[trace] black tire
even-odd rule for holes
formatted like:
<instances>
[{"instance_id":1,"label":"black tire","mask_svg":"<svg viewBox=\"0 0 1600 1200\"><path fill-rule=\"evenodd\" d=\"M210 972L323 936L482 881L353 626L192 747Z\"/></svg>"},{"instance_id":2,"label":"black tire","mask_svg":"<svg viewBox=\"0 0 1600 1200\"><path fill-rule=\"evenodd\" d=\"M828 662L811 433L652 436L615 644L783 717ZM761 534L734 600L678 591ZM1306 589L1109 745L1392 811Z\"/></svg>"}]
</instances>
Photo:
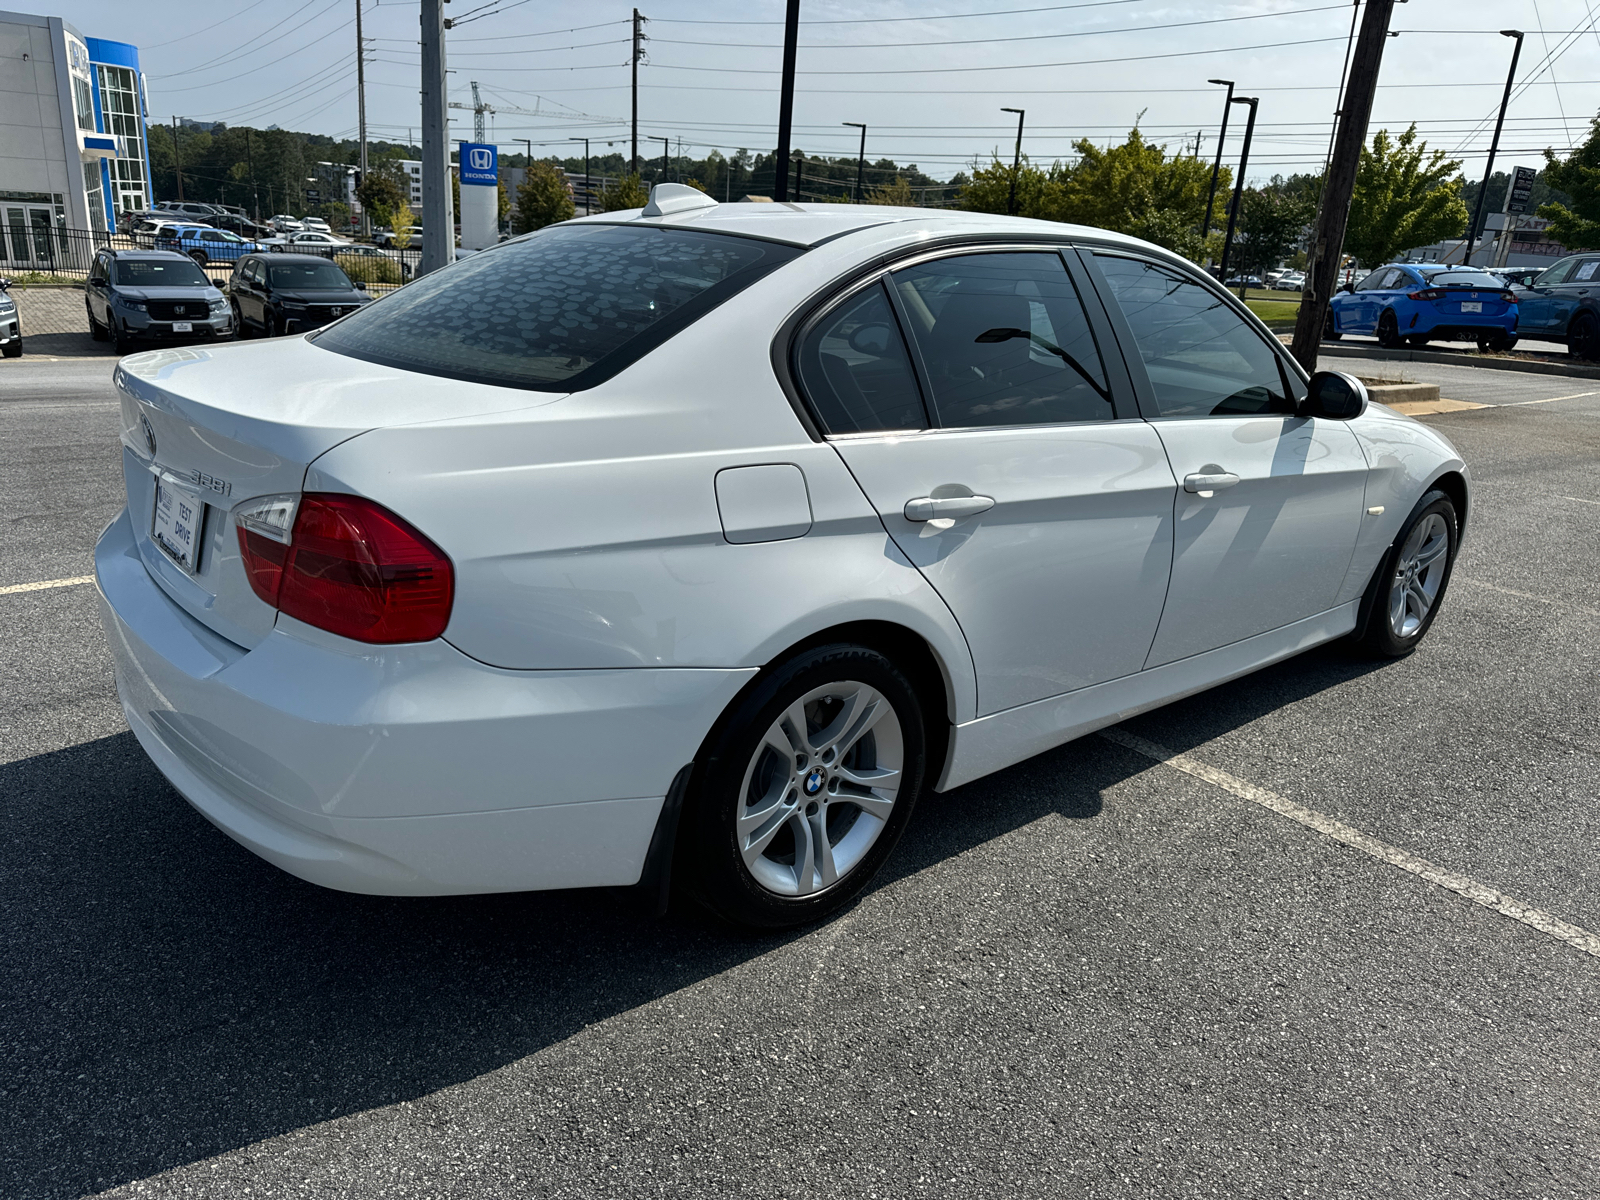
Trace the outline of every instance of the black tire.
<instances>
[{"instance_id":1,"label":"black tire","mask_svg":"<svg viewBox=\"0 0 1600 1200\"><path fill-rule=\"evenodd\" d=\"M23 354L23 342L20 336L19 337L0 348L0 354L8 358L20 358Z\"/></svg>"},{"instance_id":2,"label":"black tire","mask_svg":"<svg viewBox=\"0 0 1600 1200\"><path fill-rule=\"evenodd\" d=\"M114 353L120 357L134 352L134 346L131 339L113 316L113 322L109 329L109 333Z\"/></svg>"},{"instance_id":3,"label":"black tire","mask_svg":"<svg viewBox=\"0 0 1600 1200\"><path fill-rule=\"evenodd\" d=\"M835 644L808 650L764 673L737 701L708 740L705 754L695 763L678 838L677 879L723 919L748 928L773 929L798 926L826 918L858 898L888 857L909 821L924 781L927 741L921 703L909 679L883 653L857 645ZM854 772L879 769L899 757L899 787L889 806L876 799L877 817L850 802L852 787L832 771L845 763ZM739 816L756 792L773 798L771 821L750 831L771 834L748 866L740 845ZM875 726L833 759L827 731L855 728L844 706L887 702L888 710ZM788 736L795 762L777 754L767 736L791 707L810 696L803 744ZM818 835L846 865L834 882L827 883L820 857L803 857ZM801 895L801 876L810 890ZM800 866L815 861L815 872Z\"/></svg>"},{"instance_id":4,"label":"black tire","mask_svg":"<svg viewBox=\"0 0 1600 1200\"><path fill-rule=\"evenodd\" d=\"M242 311L235 300L230 305L235 336L242 341L253 336L250 327L243 317Z\"/></svg>"},{"instance_id":5,"label":"black tire","mask_svg":"<svg viewBox=\"0 0 1600 1200\"><path fill-rule=\"evenodd\" d=\"M1570 324L1567 337L1568 350L1571 356L1587 361L1600 357L1600 325L1589 312L1580 312Z\"/></svg>"},{"instance_id":6,"label":"black tire","mask_svg":"<svg viewBox=\"0 0 1600 1200\"><path fill-rule=\"evenodd\" d=\"M86 303L86 312L92 341L103 342L108 340L109 335L107 329L94 319L92 309Z\"/></svg>"},{"instance_id":7,"label":"black tire","mask_svg":"<svg viewBox=\"0 0 1600 1200\"><path fill-rule=\"evenodd\" d=\"M1454 502L1444 491L1431 490L1418 502L1375 572L1361 606L1365 624L1355 638L1355 647L1364 655L1377 658L1398 658L1411 654L1427 634L1443 603L1459 545L1459 524ZM1419 528L1436 517L1441 519L1445 541L1436 579L1417 572L1408 573L1413 557L1410 541ZM1431 600L1425 613L1418 617L1413 602L1405 601L1397 619L1394 600L1396 588L1407 584L1414 576L1424 594L1431 586ZM1419 549L1429 546L1429 535L1421 538Z\"/></svg>"},{"instance_id":8,"label":"black tire","mask_svg":"<svg viewBox=\"0 0 1600 1200\"><path fill-rule=\"evenodd\" d=\"M273 310L267 309L264 314L263 337L274 338L281 336L284 332L282 323Z\"/></svg>"},{"instance_id":9,"label":"black tire","mask_svg":"<svg viewBox=\"0 0 1600 1200\"><path fill-rule=\"evenodd\" d=\"M1397 317L1392 309L1387 309L1380 315L1376 328L1376 337L1381 347L1388 348L1399 348L1402 340L1399 330Z\"/></svg>"},{"instance_id":10,"label":"black tire","mask_svg":"<svg viewBox=\"0 0 1600 1200\"><path fill-rule=\"evenodd\" d=\"M208 265L209 260L206 252L197 249L189 252L189 257L199 266L203 269Z\"/></svg>"},{"instance_id":11,"label":"black tire","mask_svg":"<svg viewBox=\"0 0 1600 1200\"><path fill-rule=\"evenodd\" d=\"M1321 340L1330 341L1339 341L1343 335L1337 328L1332 309L1326 311Z\"/></svg>"}]
</instances>

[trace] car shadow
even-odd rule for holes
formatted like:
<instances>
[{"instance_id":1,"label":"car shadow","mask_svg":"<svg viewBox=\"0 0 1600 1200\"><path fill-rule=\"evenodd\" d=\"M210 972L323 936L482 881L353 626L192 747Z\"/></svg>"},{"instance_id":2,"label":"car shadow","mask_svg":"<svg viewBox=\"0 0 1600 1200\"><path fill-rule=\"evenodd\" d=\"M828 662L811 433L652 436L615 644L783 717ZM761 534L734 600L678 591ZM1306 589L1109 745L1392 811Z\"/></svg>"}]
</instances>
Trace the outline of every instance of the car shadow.
<instances>
[{"instance_id":1,"label":"car shadow","mask_svg":"<svg viewBox=\"0 0 1600 1200\"><path fill-rule=\"evenodd\" d=\"M129 733L0 766L7 835L0 856L0 884L8 925L3 963L6 1077L0 1100L0 1194L57 1197L99 1190L343 1115L422 1096L514 1062L598 1022L761 956L803 933L758 937L734 933L680 905L666 920L650 921L626 892L579 892L430 899L375 898L324 890L284 874L236 845L180 800ZM928 796L877 888L890 884L1051 813L1083 821L1099 816L1102 792L1149 764L1091 737L949 793ZM1163 731L1177 750L1370 670L1332 651L1318 651L1164 710Z\"/></svg>"}]
</instances>

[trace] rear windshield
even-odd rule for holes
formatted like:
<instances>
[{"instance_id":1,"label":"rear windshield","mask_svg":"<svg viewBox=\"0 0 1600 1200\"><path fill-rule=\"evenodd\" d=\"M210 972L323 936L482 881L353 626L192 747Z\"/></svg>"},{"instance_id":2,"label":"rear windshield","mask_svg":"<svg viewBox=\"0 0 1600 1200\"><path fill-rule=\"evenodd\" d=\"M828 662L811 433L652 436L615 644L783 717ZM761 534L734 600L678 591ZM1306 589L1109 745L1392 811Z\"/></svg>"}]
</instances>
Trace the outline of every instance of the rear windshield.
<instances>
[{"instance_id":1,"label":"rear windshield","mask_svg":"<svg viewBox=\"0 0 1600 1200\"><path fill-rule=\"evenodd\" d=\"M209 287L211 282L191 260L172 260L167 261L151 260L116 261L113 266L115 283L122 286L141 287Z\"/></svg>"},{"instance_id":2,"label":"rear windshield","mask_svg":"<svg viewBox=\"0 0 1600 1200\"><path fill-rule=\"evenodd\" d=\"M1434 270L1418 269L1429 284L1436 286L1461 286L1485 289L1502 290L1505 286L1502 280L1483 271L1457 269L1453 270Z\"/></svg>"},{"instance_id":3,"label":"rear windshield","mask_svg":"<svg viewBox=\"0 0 1600 1200\"><path fill-rule=\"evenodd\" d=\"M571 391L599 384L798 253L799 248L703 232L656 227L594 225L554 227L465 260L407 286L314 336L319 347L385 365L477 382L545 391Z\"/></svg>"},{"instance_id":4,"label":"rear windshield","mask_svg":"<svg viewBox=\"0 0 1600 1200\"><path fill-rule=\"evenodd\" d=\"M276 264L270 266L270 285L276 288L311 290L351 290L352 284L342 270L331 262Z\"/></svg>"}]
</instances>

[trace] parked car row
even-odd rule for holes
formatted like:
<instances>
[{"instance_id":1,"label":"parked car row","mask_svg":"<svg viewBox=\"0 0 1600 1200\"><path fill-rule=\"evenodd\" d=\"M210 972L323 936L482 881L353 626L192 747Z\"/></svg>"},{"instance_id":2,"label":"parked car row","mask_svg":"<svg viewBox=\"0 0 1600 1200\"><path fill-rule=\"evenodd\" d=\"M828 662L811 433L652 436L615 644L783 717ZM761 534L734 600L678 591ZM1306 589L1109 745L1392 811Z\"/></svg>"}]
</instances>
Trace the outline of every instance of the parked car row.
<instances>
[{"instance_id":1,"label":"parked car row","mask_svg":"<svg viewBox=\"0 0 1600 1200\"><path fill-rule=\"evenodd\" d=\"M364 283L353 282L336 262L318 255L255 251L241 254L226 285L219 288L187 254L172 250L119 250L107 248L96 253L85 288L86 313L92 338L111 342L118 354L128 354L143 346L187 344L303 332L340 317L371 301ZM0 304L0 341L4 340L6 312ZM12 355L9 341L1 348Z\"/></svg>"}]
</instances>

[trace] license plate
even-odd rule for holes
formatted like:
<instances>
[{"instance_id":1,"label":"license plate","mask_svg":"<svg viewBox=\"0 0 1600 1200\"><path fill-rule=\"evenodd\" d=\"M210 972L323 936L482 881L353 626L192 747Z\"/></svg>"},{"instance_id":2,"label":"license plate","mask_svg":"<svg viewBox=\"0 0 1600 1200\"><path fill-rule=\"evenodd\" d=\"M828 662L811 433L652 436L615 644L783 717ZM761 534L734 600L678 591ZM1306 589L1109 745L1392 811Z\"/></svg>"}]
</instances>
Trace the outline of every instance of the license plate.
<instances>
[{"instance_id":1,"label":"license plate","mask_svg":"<svg viewBox=\"0 0 1600 1200\"><path fill-rule=\"evenodd\" d=\"M174 488L157 478L152 535L158 545L188 573L195 573L206 506L198 497L180 489Z\"/></svg>"},{"instance_id":2,"label":"license plate","mask_svg":"<svg viewBox=\"0 0 1600 1200\"><path fill-rule=\"evenodd\" d=\"M183 333L192 332L193 328L192 322L182 321L183 322L175 321L172 326L173 332L178 333Z\"/></svg>"},{"instance_id":3,"label":"license plate","mask_svg":"<svg viewBox=\"0 0 1600 1200\"><path fill-rule=\"evenodd\" d=\"M1468 301L1461 303L1461 311L1464 313L1481 313L1483 310L1482 302L1472 302Z\"/></svg>"}]
</instances>

